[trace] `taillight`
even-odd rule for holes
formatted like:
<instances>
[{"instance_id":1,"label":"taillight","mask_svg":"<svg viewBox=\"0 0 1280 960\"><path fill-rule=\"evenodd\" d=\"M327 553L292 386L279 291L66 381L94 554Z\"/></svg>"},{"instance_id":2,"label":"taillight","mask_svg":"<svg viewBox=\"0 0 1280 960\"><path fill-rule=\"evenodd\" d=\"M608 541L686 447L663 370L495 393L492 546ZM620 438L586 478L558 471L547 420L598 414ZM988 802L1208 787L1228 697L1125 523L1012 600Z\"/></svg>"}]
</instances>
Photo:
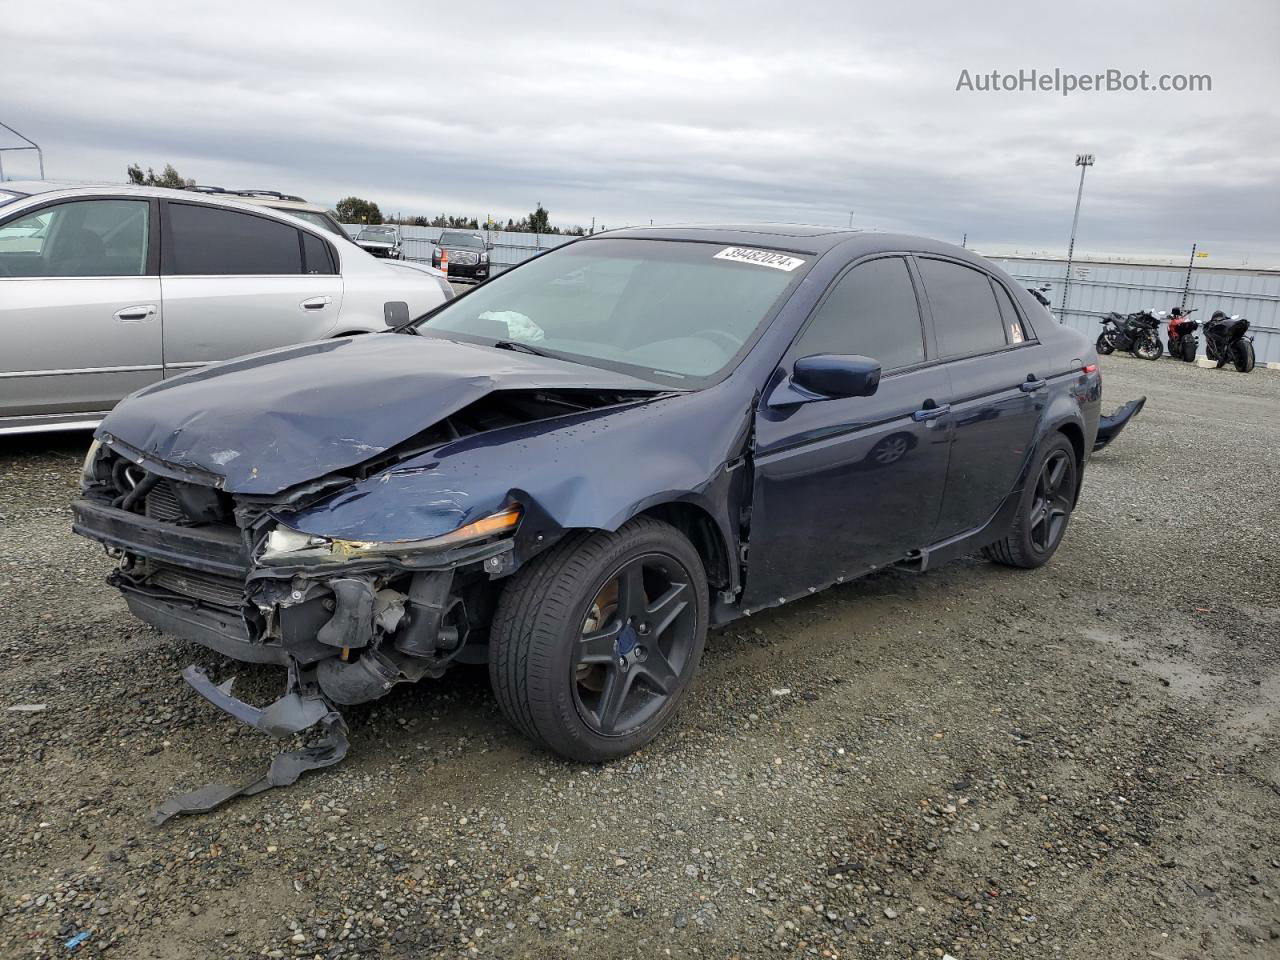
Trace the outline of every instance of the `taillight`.
<instances>
[{"instance_id":1,"label":"taillight","mask_svg":"<svg viewBox=\"0 0 1280 960\"><path fill-rule=\"evenodd\" d=\"M1086 364L1081 367L1081 372L1085 374L1091 374L1097 372L1099 368L1097 364L1089 363L1091 364Z\"/></svg>"}]
</instances>

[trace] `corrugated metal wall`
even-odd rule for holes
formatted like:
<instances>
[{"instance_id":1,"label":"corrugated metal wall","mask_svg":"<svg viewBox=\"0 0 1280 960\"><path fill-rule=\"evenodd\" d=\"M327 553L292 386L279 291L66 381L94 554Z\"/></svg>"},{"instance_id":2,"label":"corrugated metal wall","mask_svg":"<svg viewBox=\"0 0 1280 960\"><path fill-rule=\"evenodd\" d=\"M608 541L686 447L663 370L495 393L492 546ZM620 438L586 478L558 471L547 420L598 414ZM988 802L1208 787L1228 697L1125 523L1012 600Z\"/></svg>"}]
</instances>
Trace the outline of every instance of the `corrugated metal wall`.
<instances>
[{"instance_id":1,"label":"corrugated metal wall","mask_svg":"<svg viewBox=\"0 0 1280 960\"><path fill-rule=\"evenodd\" d=\"M542 235L501 231L492 231L488 235L494 245L491 255L491 263L495 272L523 261L539 253L576 238L570 236L550 234ZM406 258L411 260L430 261L437 240L445 228L410 226L401 226L400 230L402 238L402 248ZM359 231L361 225L343 224L344 229L353 236ZM481 231L467 231L485 233Z\"/></svg>"},{"instance_id":2,"label":"corrugated metal wall","mask_svg":"<svg viewBox=\"0 0 1280 960\"><path fill-rule=\"evenodd\" d=\"M1187 268L1088 262L1073 264L1067 313L1059 311L1065 274L1065 261L991 257L993 261L1026 286L1052 285L1048 294L1054 313L1069 325L1095 337L1100 329L1099 318L1111 311L1126 313L1149 308L1165 310L1181 305ZM1187 309L1197 309L1193 319L1203 322L1216 310L1248 317L1258 362L1280 363L1280 272L1198 268L1192 271ZM1199 333L1203 355L1203 337Z\"/></svg>"}]
</instances>

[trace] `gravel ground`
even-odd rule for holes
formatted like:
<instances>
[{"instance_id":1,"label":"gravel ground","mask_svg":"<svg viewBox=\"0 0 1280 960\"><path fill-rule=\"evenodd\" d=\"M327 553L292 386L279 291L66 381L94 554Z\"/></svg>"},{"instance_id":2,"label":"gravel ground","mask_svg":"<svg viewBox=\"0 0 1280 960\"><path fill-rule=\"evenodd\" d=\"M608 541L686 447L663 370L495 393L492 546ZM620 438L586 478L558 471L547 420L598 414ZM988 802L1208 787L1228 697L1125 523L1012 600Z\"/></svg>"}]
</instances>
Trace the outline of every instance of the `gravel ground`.
<instances>
[{"instance_id":1,"label":"gravel ground","mask_svg":"<svg viewBox=\"0 0 1280 960\"><path fill-rule=\"evenodd\" d=\"M146 814L171 794L216 778L240 783L257 775L273 751L270 741L215 710L182 684L177 671L195 659L222 676L239 669L241 694L268 700L282 687L275 669L236 666L136 623L102 581L110 562L67 528L84 437L15 438L0 443L0 956L66 957L65 942L86 931L78 955L137 958L426 956L531 957L943 957L1181 958L1280 957L1280 547L1280 376L1109 357L1103 362L1108 407L1145 392L1149 405L1120 441L1089 465L1081 505L1055 562L1039 572L1010 571L971 558L919 576L892 571L753 618L712 635L690 703L670 730L637 756L599 769L572 765L535 750L503 723L481 669L470 667L349 712L353 750L340 766L208 815L150 828Z\"/></svg>"}]
</instances>

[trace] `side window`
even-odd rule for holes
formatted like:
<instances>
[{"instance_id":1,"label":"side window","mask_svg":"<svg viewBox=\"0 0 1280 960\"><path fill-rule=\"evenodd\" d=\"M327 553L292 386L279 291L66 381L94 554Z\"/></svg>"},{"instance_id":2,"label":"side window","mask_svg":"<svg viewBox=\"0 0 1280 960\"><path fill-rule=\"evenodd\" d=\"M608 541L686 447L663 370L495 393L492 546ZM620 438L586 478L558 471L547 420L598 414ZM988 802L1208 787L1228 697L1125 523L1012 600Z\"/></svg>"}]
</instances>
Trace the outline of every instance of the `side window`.
<instances>
[{"instance_id":1,"label":"side window","mask_svg":"<svg viewBox=\"0 0 1280 960\"><path fill-rule=\"evenodd\" d=\"M969 356L1004 348L1006 344L1004 324L988 279L984 273L955 263L921 257L919 261L923 281L931 306L940 355L943 359Z\"/></svg>"},{"instance_id":2,"label":"side window","mask_svg":"<svg viewBox=\"0 0 1280 960\"><path fill-rule=\"evenodd\" d=\"M1006 341L1010 345L1024 342L1027 338L1021 319L1007 291L998 283L991 281L1002 318Z\"/></svg>"},{"instance_id":3,"label":"side window","mask_svg":"<svg viewBox=\"0 0 1280 960\"><path fill-rule=\"evenodd\" d=\"M301 231L305 264L305 272L309 274L335 274L336 271L331 250L326 242L315 235Z\"/></svg>"},{"instance_id":4,"label":"side window","mask_svg":"<svg viewBox=\"0 0 1280 960\"><path fill-rule=\"evenodd\" d=\"M830 353L863 355L879 361L883 371L888 372L923 362L925 355L922 324L912 281L905 262L900 257L887 257L860 264L842 277L817 310L798 342L798 356Z\"/></svg>"},{"instance_id":5,"label":"side window","mask_svg":"<svg viewBox=\"0 0 1280 960\"><path fill-rule=\"evenodd\" d=\"M145 200L96 199L63 203L11 220L0 227L0 277L87 277L142 276L147 272L150 202Z\"/></svg>"},{"instance_id":6,"label":"side window","mask_svg":"<svg viewBox=\"0 0 1280 960\"><path fill-rule=\"evenodd\" d=\"M297 275L303 272L299 231L294 227L266 218L210 206L170 202L168 206L169 232L164 273L171 275Z\"/></svg>"}]
</instances>

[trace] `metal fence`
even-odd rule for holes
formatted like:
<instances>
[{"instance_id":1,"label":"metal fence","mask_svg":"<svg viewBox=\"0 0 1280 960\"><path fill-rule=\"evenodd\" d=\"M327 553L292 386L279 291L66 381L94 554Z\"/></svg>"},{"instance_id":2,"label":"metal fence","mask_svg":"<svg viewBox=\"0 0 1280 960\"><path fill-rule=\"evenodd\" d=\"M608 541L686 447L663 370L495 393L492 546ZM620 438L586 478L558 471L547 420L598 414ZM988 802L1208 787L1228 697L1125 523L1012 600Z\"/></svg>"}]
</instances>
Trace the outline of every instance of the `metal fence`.
<instances>
[{"instance_id":1,"label":"metal fence","mask_svg":"<svg viewBox=\"0 0 1280 960\"><path fill-rule=\"evenodd\" d=\"M1186 268L1117 263L1078 262L1073 264L1068 306L1065 314L1060 308L1066 263L1060 260L991 257L994 261L1025 286L1051 285L1048 295L1054 313L1064 323L1094 337L1100 330L1099 318L1110 312L1128 313L1145 309L1165 310L1181 305L1187 278ZM1280 364L1280 271L1197 267L1193 270L1185 309L1196 309L1195 319L1203 323L1216 310L1249 318L1258 363ZM1201 335L1201 356L1204 339Z\"/></svg>"},{"instance_id":2,"label":"metal fence","mask_svg":"<svg viewBox=\"0 0 1280 960\"><path fill-rule=\"evenodd\" d=\"M990 257L1018 281L1028 286L1051 285L1048 294L1055 317L1094 338L1100 329L1099 319L1109 312L1128 313L1144 309L1164 310L1181 305L1187 277L1186 268L1107 262L1074 262L1067 311L1059 309L1067 267L1064 260ZM1280 365L1280 271L1198 267L1193 270L1185 308L1198 310L1194 318L1202 323L1216 310L1248 317L1258 362ZM491 264L495 273L576 238L568 236L492 231L487 235L492 243ZM429 262L443 228L402 226L402 248L407 259ZM354 237L360 225L343 224Z\"/></svg>"}]
</instances>

